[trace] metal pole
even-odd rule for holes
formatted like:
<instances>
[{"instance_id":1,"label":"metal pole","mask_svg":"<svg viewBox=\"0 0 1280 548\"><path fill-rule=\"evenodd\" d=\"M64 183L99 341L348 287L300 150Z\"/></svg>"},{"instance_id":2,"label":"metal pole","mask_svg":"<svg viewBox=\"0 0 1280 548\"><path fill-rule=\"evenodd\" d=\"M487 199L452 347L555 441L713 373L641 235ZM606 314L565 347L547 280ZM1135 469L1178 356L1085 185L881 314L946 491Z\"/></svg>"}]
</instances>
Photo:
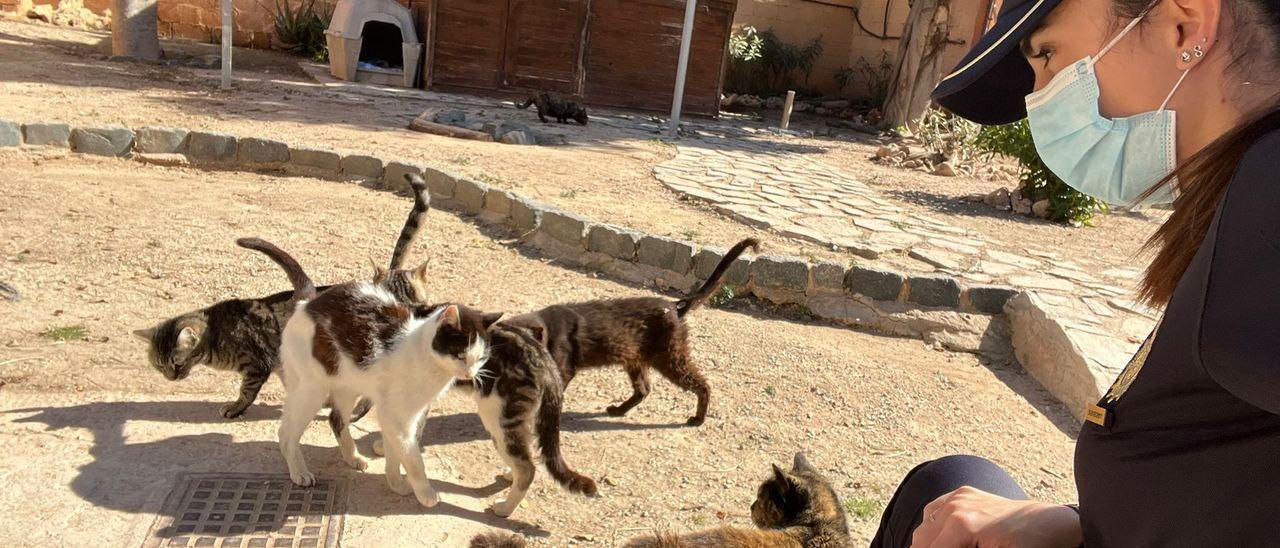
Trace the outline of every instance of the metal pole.
<instances>
[{"instance_id":1,"label":"metal pole","mask_svg":"<svg viewBox=\"0 0 1280 548\"><path fill-rule=\"evenodd\" d=\"M781 124L781 129L787 130L792 112L795 95L795 91L789 90L787 93L782 115Z\"/></svg>"},{"instance_id":2,"label":"metal pole","mask_svg":"<svg viewBox=\"0 0 1280 548\"><path fill-rule=\"evenodd\" d=\"M232 76L232 58L233 26L232 15L233 11L232 0L221 0L221 7L222 28L221 51L221 89L226 90L231 88Z\"/></svg>"},{"instance_id":3,"label":"metal pole","mask_svg":"<svg viewBox=\"0 0 1280 548\"><path fill-rule=\"evenodd\" d=\"M673 138L677 136L681 111L688 59L697 0L686 0L686 5L678 63L674 94L672 105L672 111L669 124L669 135Z\"/></svg>"}]
</instances>

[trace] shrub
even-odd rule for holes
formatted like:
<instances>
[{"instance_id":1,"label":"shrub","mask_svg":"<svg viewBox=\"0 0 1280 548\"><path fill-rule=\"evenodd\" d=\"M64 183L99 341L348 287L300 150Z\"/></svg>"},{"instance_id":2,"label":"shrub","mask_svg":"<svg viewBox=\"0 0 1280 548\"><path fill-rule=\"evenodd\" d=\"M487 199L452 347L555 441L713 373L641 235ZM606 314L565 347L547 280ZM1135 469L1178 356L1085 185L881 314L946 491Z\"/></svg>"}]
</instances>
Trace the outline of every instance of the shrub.
<instances>
[{"instance_id":1,"label":"shrub","mask_svg":"<svg viewBox=\"0 0 1280 548\"><path fill-rule=\"evenodd\" d=\"M887 98L890 81L894 68L894 64L888 52L882 51L878 59L873 61L861 56L851 69L854 77L866 83L867 105L879 109Z\"/></svg>"},{"instance_id":2,"label":"shrub","mask_svg":"<svg viewBox=\"0 0 1280 548\"><path fill-rule=\"evenodd\" d=\"M975 145L990 156L1000 154L1012 157L1020 163L1020 180L1019 189L1022 195L1034 201L1049 199L1049 219L1074 225L1089 225L1095 213L1106 210L1106 204L1072 188L1052 172L1041 160L1035 147L1026 119L1011 124L983 127L975 139Z\"/></svg>"},{"instance_id":3,"label":"shrub","mask_svg":"<svg viewBox=\"0 0 1280 548\"><path fill-rule=\"evenodd\" d=\"M982 126L936 108L932 108L925 111L921 118L913 124L916 128L913 134L928 151L940 154L957 165L972 165L984 152L977 143ZM908 133L907 128L899 128L900 133Z\"/></svg>"},{"instance_id":4,"label":"shrub","mask_svg":"<svg viewBox=\"0 0 1280 548\"><path fill-rule=\"evenodd\" d=\"M760 31L750 26L745 26L738 32L731 35L729 43L730 62L725 84L726 90L735 93L746 93L764 96L779 95L794 87L797 75L802 76L801 82L807 84L814 63L823 53L822 37L817 37L804 46L799 46L782 42L771 29Z\"/></svg>"},{"instance_id":5,"label":"shrub","mask_svg":"<svg viewBox=\"0 0 1280 548\"><path fill-rule=\"evenodd\" d=\"M332 15L318 10L314 0L299 0L298 8L294 9L287 0L277 0L274 17L274 27L276 38L284 45L286 50L294 51L308 58L321 62L328 61L328 54L325 33Z\"/></svg>"}]
</instances>

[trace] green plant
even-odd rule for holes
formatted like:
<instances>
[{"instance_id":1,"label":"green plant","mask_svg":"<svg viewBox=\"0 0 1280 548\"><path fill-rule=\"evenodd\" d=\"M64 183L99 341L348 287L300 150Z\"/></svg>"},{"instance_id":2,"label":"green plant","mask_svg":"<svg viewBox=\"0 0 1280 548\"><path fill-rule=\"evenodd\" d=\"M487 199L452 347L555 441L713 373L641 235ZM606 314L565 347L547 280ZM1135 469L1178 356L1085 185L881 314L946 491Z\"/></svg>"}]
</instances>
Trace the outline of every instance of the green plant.
<instances>
[{"instance_id":1,"label":"green plant","mask_svg":"<svg viewBox=\"0 0 1280 548\"><path fill-rule=\"evenodd\" d=\"M771 397L775 396L776 394L776 389L771 385L767 385L763 390L765 394Z\"/></svg>"},{"instance_id":2,"label":"green plant","mask_svg":"<svg viewBox=\"0 0 1280 548\"><path fill-rule=\"evenodd\" d=\"M56 327L46 330L43 334L46 338L60 342L83 339L87 336L87 329L82 326L66 326L62 327Z\"/></svg>"},{"instance_id":3,"label":"green plant","mask_svg":"<svg viewBox=\"0 0 1280 548\"><path fill-rule=\"evenodd\" d=\"M963 165L973 164L985 151L977 146L978 136L983 126L964 119L937 108L929 108L915 123L916 128L913 134L927 150L940 154L950 161Z\"/></svg>"},{"instance_id":4,"label":"green plant","mask_svg":"<svg viewBox=\"0 0 1280 548\"><path fill-rule=\"evenodd\" d=\"M714 294L710 299L711 305L719 307L733 300L736 296L735 290L732 285L727 285L722 286L721 290Z\"/></svg>"},{"instance_id":5,"label":"green plant","mask_svg":"<svg viewBox=\"0 0 1280 548\"><path fill-rule=\"evenodd\" d=\"M451 162L458 165L466 166L471 164L471 159L465 156L459 155L450 159L450 163Z\"/></svg>"},{"instance_id":6,"label":"green plant","mask_svg":"<svg viewBox=\"0 0 1280 548\"><path fill-rule=\"evenodd\" d=\"M882 507L881 503L878 500L855 496L844 501L844 507L847 513L854 516L860 520L865 520L879 517Z\"/></svg>"},{"instance_id":7,"label":"green plant","mask_svg":"<svg viewBox=\"0 0 1280 548\"><path fill-rule=\"evenodd\" d=\"M560 197L565 198L573 198L577 196L579 190L575 188L571 188L563 191L559 194Z\"/></svg>"},{"instance_id":8,"label":"green plant","mask_svg":"<svg viewBox=\"0 0 1280 548\"><path fill-rule=\"evenodd\" d=\"M745 26L737 33L731 34L729 48L730 61L725 84L725 89L735 93L748 93L765 96L779 95L794 87L797 75L802 77L800 81L806 84L815 62L824 52L822 37L815 38L803 46L786 43L779 39L772 29L760 31L751 26Z\"/></svg>"},{"instance_id":9,"label":"green plant","mask_svg":"<svg viewBox=\"0 0 1280 548\"><path fill-rule=\"evenodd\" d=\"M851 69L857 78L865 83L868 104L877 109L882 106L887 96L894 65L888 51L882 51L878 59L873 61L861 56Z\"/></svg>"},{"instance_id":10,"label":"green plant","mask_svg":"<svg viewBox=\"0 0 1280 548\"><path fill-rule=\"evenodd\" d=\"M329 60L325 32L329 24L332 14L316 8L315 0L300 0L296 9L290 5L289 0L276 0L274 15L274 28L277 39L290 51L294 51L308 58L321 62Z\"/></svg>"},{"instance_id":11,"label":"green plant","mask_svg":"<svg viewBox=\"0 0 1280 548\"><path fill-rule=\"evenodd\" d=\"M690 241L695 240L699 234L698 231L691 229L684 229L681 233L685 240Z\"/></svg>"},{"instance_id":12,"label":"green plant","mask_svg":"<svg viewBox=\"0 0 1280 548\"><path fill-rule=\"evenodd\" d=\"M975 145L990 156L1000 154L1015 158L1019 163L1020 180L1019 190L1023 196L1035 201L1049 199L1048 219L1076 226L1089 225L1095 213L1106 210L1106 204L1073 189L1052 172L1043 162L1036 151L1028 123L1025 119L1011 124L983 127L975 139Z\"/></svg>"},{"instance_id":13,"label":"green plant","mask_svg":"<svg viewBox=\"0 0 1280 548\"><path fill-rule=\"evenodd\" d=\"M850 67L842 67L837 70L833 76L839 92L843 92L852 82L856 74L855 68Z\"/></svg>"},{"instance_id":14,"label":"green plant","mask_svg":"<svg viewBox=\"0 0 1280 548\"><path fill-rule=\"evenodd\" d=\"M699 514L692 517L692 522L697 525L705 525L709 520L708 516L703 515Z\"/></svg>"}]
</instances>

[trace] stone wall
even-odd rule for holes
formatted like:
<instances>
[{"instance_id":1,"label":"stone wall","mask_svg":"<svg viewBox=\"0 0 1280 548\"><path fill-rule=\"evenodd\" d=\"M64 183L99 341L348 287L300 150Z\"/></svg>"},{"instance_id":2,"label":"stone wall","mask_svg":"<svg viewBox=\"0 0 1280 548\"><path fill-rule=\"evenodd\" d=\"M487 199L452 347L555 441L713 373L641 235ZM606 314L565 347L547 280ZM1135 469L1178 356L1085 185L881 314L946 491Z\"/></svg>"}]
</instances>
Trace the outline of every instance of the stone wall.
<instances>
[{"instance_id":1,"label":"stone wall","mask_svg":"<svg viewBox=\"0 0 1280 548\"><path fill-rule=\"evenodd\" d=\"M807 84L826 93L836 93L835 73L843 67L852 67L861 59L877 64L883 53L888 53L891 61L897 53L898 40L881 40L862 31L853 19L853 6L859 5L859 19L870 30L879 34L884 29L886 4L889 4L888 35L899 36L909 12L907 0L824 0L817 2L810 0L740 0L734 18L734 30L751 25L761 30L772 28L783 42L801 45L821 35L825 52L816 62ZM983 2L979 0L953 0L951 39L966 41L964 45L948 45L943 66L952 67L970 47ZM867 94L866 82L855 81L844 93L857 97Z\"/></svg>"}]
</instances>

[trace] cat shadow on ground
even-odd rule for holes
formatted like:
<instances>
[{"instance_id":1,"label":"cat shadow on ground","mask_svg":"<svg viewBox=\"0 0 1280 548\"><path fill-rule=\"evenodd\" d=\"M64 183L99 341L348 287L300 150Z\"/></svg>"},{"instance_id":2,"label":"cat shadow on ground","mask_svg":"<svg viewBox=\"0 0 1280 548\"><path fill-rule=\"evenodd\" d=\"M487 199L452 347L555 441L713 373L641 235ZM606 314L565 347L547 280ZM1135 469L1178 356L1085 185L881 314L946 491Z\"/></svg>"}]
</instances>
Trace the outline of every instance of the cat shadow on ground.
<instances>
[{"instance_id":1,"label":"cat shadow on ground","mask_svg":"<svg viewBox=\"0 0 1280 548\"><path fill-rule=\"evenodd\" d=\"M190 424L195 432L228 422L218 414L219 402L175 401L170 402L98 402L62 407L37 407L3 411L11 422L19 424L43 424L44 431L61 435L73 435L63 431L89 430L93 437L88 452L92 460L80 466L69 487L78 496L98 507L134 514L165 513L160 503L174 486L179 473L283 474L286 470L275 441L236 441L231 434L212 432L163 437L171 428L159 428L147 422ZM345 515L377 517L396 515L446 515L542 538L550 533L535 525L515 519L507 519L450 504L447 494L481 498L501 491L506 486L497 482L487 486L469 487L432 479L433 484L447 497L435 508L425 509L412 497L401 497L388 490L383 474L354 471L343 463L335 447L302 446L310 468L320 476L349 481ZM279 407L256 405L237 421L277 420Z\"/></svg>"}]
</instances>

